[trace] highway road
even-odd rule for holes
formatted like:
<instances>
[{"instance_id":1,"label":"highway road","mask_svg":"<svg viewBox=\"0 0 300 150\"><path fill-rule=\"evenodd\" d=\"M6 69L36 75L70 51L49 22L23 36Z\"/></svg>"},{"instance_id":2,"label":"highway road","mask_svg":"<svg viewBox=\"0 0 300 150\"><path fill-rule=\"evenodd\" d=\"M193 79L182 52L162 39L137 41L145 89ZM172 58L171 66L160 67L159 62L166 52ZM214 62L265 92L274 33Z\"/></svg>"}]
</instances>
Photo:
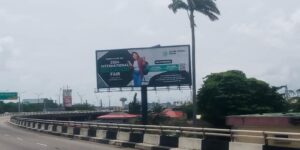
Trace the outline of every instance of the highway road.
<instances>
[{"instance_id":1,"label":"highway road","mask_svg":"<svg viewBox=\"0 0 300 150\"><path fill-rule=\"evenodd\" d=\"M128 150L130 149L121 148L110 145L100 144L86 141L74 140L68 138L41 133L28 130L13 126L8 123L9 117L0 117L0 150Z\"/></svg>"}]
</instances>

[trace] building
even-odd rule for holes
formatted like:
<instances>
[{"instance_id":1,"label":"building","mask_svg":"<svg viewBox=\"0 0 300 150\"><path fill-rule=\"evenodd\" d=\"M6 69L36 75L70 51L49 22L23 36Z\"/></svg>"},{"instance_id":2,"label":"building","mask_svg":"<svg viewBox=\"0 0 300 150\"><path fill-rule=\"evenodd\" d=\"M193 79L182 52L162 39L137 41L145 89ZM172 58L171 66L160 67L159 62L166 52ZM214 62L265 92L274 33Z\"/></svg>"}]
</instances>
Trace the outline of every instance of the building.
<instances>
[{"instance_id":1,"label":"building","mask_svg":"<svg viewBox=\"0 0 300 150\"><path fill-rule=\"evenodd\" d=\"M169 118L179 119L183 119L185 117L183 112L181 111L175 111L171 109L166 109L162 111L161 114L162 115Z\"/></svg>"},{"instance_id":2,"label":"building","mask_svg":"<svg viewBox=\"0 0 300 150\"><path fill-rule=\"evenodd\" d=\"M253 130L264 131L281 132L285 132L298 133L299 135L287 135L276 133L267 136L285 139L291 138L290 139L296 138L294 139L300 139L300 117L300 113L286 114L281 114L277 113L279 114L273 114L251 115L229 116L228 116L226 120L227 125L231 126L233 128L231 129L244 130ZM287 147L295 147L299 148L300 146L300 142L298 141L284 141L268 140L268 145ZM242 142L259 143L264 144L265 142L263 139L253 138L237 137L239 138L234 138L235 141ZM251 135L256 136L261 136L257 133L251 133Z\"/></svg>"},{"instance_id":3,"label":"building","mask_svg":"<svg viewBox=\"0 0 300 150\"><path fill-rule=\"evenodd\" d=\"M130 114L121 112L113 112L115 113L110 113L105 115L99 116L98 115L97 120L98 122L111 123L134 123L138 120L137 119L141 117L141 115Z\"/></svg>"}]
</instances>

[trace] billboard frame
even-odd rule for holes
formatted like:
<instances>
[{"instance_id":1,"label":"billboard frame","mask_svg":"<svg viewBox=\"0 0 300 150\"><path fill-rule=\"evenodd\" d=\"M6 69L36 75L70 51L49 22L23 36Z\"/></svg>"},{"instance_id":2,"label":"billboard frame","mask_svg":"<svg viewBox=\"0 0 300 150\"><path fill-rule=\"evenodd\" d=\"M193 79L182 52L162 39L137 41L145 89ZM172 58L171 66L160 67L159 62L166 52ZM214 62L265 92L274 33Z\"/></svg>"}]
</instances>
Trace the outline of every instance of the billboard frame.
<instances>
[{"instance_id":1,"label":"billboard frame","mask_svg":"<svg viewBox=\"0 0 300 150\"><path fill-rule=\"evenodd\" d=\"M149 86L145 85L149 88L150 87L154 88L151 90L156 91L158 87L160 88L164 88L163 87L168 90L172 89L177 90L187 89L186 86L190 90L193 83L192 82L192 76L191 57L191 46L188 44L184 44L182 45L174 45L162 46L146 47L137 47L131 48L109 49L97 50L95 51L96 75L96 92L98 93L102 91L103 92L111 92L112 90L115 91L141 91L139 90L143 87L142 86L138 87L131 86L121 87L111 87L103 88L98 88L98 66L97 53L100 52L106 52L118 50L133 50L137 49L142 50L149 50L147 49L158 50L159 48L163 48L182 47L188 47L188 60L189 76L190 80L191 80L189 84L175 85L163 86ZM176 89L169 87L177 87ZM106 89L107 90L104 90L102 89Z\"/></svg>"}]
</instances>

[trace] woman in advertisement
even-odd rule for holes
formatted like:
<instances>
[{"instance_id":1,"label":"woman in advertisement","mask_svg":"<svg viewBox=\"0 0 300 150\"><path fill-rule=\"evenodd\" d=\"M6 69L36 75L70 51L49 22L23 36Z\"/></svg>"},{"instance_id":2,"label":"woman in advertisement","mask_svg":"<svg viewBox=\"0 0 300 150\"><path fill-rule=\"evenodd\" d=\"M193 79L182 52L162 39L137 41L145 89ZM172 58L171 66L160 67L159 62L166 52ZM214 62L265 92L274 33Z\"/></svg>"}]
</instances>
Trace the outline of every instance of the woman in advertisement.
<instances>
[{"instance_id":1,"label":"woman in advertisement","mask_svg":"<svg viewBox=\"0 0 300 150\"><path fill-rule=\"evenodd\" d=\"M140 57L138 53L136 52L132 52L132 59L129 63L129 65L132 69L133 71L133 77L132 75L133 82L135 87L138 87L142 85L142 81L144 77L144 72L146 65L146 63L145 58Z\"/></svg>"}]
</instances>

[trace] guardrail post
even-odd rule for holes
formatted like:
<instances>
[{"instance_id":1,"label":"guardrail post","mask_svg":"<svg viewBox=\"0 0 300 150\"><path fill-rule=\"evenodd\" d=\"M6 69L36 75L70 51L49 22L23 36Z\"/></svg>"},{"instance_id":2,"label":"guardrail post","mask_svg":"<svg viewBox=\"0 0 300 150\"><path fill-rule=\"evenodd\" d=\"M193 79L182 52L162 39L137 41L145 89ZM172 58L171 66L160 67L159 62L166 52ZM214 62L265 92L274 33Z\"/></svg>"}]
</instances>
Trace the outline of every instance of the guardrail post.
<instances>
[{"instance_id":1,"label":"guardrail post","mask_svg":"<svg viewBox=\"0 0 300 150\"><path fill-rule=\"evenodd\" d=\"M206 136L204 128L202 128L202 135L203 137L201 138L205 139Z\"/></svg>"},{"instance_id":2,"label":"guardrail post","mask_svg":"<svg viewBox=\"0 0 300 150\"><path fill-rule=\"evenodd\" d=\"M264 131L263 134L265 145L268 145L268 138L267 140L268 136Z\"/></svg>"},{"instance_id":3,"label":"guardrail post","mask_svg":"<svg viewBox=\"0 0 300 150\"><path fill-rule=\"evenodd\" d=\"M230 129L229 133L230 131L230 138L231 142L234 142L234 138L232 130Z\"/></svg>"}]
</instances>

